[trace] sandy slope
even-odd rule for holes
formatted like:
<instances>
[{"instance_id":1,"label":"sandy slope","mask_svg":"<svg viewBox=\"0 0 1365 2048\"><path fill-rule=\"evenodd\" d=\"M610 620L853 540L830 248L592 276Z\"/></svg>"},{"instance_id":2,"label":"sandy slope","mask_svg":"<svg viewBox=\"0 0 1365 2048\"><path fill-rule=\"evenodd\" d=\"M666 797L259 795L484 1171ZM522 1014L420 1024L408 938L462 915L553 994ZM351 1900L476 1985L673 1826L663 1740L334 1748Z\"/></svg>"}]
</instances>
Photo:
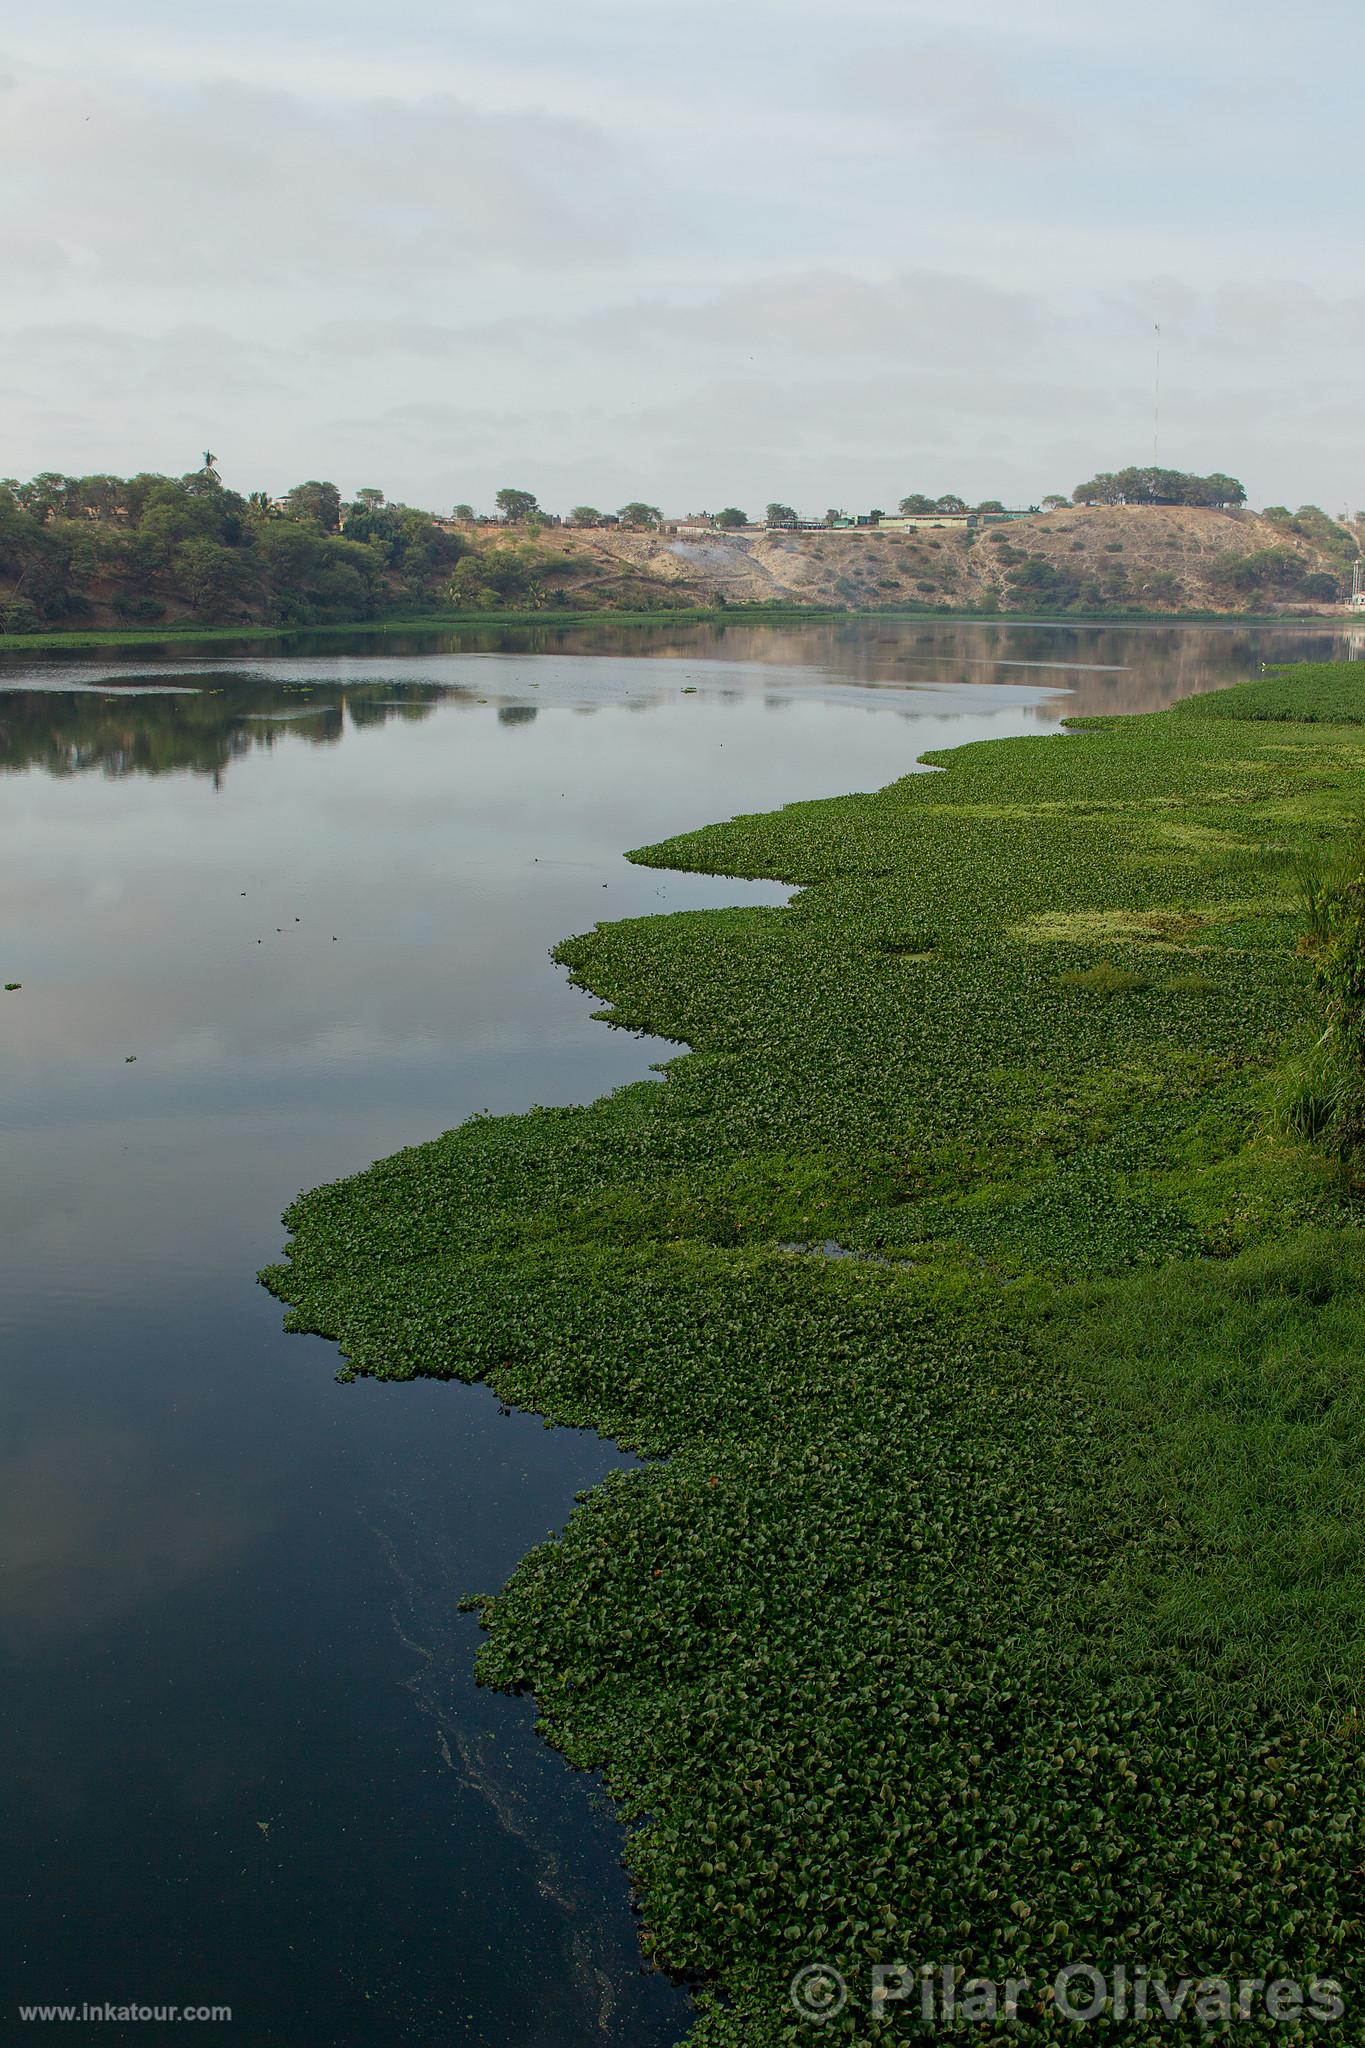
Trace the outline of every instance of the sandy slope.
<instances>
[{"instance_id":1,"label":"sandy slope","mask_svg":"<svg viewBox=\"0 0 1365 2048\"><path fill-rule=\"evenodd\" d=\"M774 602L853 608L903 603L1038 608L1008 580L1020 557L1041 557L1067 576L1086 586L1099 609L1332 612L1338 606L1245 599L1209 578L1215 557L1275 547L1293 551L1311 568L1341 573L1340 563L1249 511L1221 512L1196 508L1093 507L1043 514L969 537L951 529L898 534L874 530L696 535L549 529L537 537L537 549L565 558L566 568L553 581L575 607Z\"/></svg>"}]
</instances>

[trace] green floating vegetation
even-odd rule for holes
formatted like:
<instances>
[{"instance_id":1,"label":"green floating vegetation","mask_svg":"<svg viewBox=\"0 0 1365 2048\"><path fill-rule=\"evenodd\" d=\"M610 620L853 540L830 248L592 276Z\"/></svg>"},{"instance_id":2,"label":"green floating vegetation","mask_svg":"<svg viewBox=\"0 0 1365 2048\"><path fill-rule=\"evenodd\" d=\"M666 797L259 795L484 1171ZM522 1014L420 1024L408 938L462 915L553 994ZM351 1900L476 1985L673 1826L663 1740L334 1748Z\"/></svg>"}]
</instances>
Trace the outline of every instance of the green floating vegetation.
<instances>
[{"instance_id":1,"label":"green floating vegetation","mask_svg":"<svg viewBox=\"0 0 1365 2048\"><path fill-rule=\"evenodd\" d=\"M1355 724L1365 722L1365 666L1352 663L1305 663L1271 668L1228 689L1185 699L1174 709L1183 717Z\"/></svg>"},{"instance_id":2,"label":"green floating vegetation","mask_svg":"<svg viewBox=\"0 0 1365 2048\"><path fill-rule=\"evenodd\" d=\"M1094 994L1107 997L1140 991L1149 987L1149 977L1144 973L1116 967L1112 961L1104 960L1089 969L1076 969L1063 973L1060 978L1062 987L1084 989Z\"/></svg>"},{"instance_id":3,"label":"green floating vegetation","mask_svg":"<svg viewBox=\"0 0 1365 2048\"><path fill-rule=\"evenodd\" d=\"M962 2038L1054 2043L1075 2033L1045 1989L1069 1962L1201 1976L1352 1980L1365 1951L1365 1626L1365 1239L1348 1150L1323 1150L1276 1109L1288 1074L1322 1036L1324 1001L1348 996L1346 968L1299 948L1306 913L1295 864L1350 843L1365 753L1350 669L1275 678L1289 709L1269 718L1258 685L1153 716L1077 721L1073 734L973 744L878 792L732 820L636 853L654 866L784 878L801 890L788 907L702 911L600 926L559 949L614 1022L690 1045L663 1074L586 1107L480 1119L295 1202L287 1260L264 1275L299 1329L335 1338L352 1373L487 1379L505 1400L614 1435L654 1461L599 1485L483 1608L485 1681L535 1692L545 1735L576 1764L601 1768L625 1818L647 1953L695 1983L698 2048L952 2036L913 2003L870 2004L873 1965L934 1965L1030 1986L1008 2030L961 2026ZM812 1963L842 1972L849 2001L817 2031L793 2009L788 1985ZM1156 2039L1148 2024L1108 2016L1096 2038ZM1200 973L1172 973L1171 945L1196 932ZM1336 2039L1365 2039L1353 2006ZM1170 2033L1201 2033L1192 2004Z\"/></svg>"}]
</instances>

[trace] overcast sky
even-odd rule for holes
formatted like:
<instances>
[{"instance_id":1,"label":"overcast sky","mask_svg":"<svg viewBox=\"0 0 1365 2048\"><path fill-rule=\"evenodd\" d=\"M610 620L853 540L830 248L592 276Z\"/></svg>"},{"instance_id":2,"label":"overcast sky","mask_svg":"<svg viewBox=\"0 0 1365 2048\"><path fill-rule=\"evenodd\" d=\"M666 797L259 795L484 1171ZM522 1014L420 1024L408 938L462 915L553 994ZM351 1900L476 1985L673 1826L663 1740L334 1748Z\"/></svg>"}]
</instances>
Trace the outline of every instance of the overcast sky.
<instances>
[{"instance_id":1,"label":"overcast sky","mask_svg":"<svg viewBox=\"0 0 1365 2048\"><path fill-rule=\"evenodd\" d=\"M515 483L556 509L641 496L675 512L784 499L807 511L889 504L913 489L1025 501L1152 454L1155 323L1161 323L1160 460L1241 475L1254 501L1365 505L1365 266L1358 157L1365 18L1355 0L1142 0L680 0L240 0L228 11L177 0L51 0L10 22L0 53L0 473L185 470L211 445L229 484L275 491L314 475L441 509Z\"/></svg>"}]
</instances>

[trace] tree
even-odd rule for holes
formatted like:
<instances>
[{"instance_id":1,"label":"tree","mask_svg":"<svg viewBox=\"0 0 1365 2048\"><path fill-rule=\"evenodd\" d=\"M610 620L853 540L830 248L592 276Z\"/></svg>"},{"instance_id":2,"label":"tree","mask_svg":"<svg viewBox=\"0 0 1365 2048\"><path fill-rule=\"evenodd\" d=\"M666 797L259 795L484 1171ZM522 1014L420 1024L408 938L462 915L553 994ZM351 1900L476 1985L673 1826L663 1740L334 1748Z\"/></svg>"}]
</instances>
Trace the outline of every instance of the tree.
<instances>
[{"instance_id":1,"label":"tree","mask_svg":"<svg viewBox=\"0 0 1365 2048\"><path fill-rule=\"evenodd\" d=\"M356 501L372 510L376 510L384 506L386 499L384 491L376 487L360 487L356 493Z\"/></svg>"},{"instance_id":2,"label":"tree","mask_svg":"<svg viewBox=\"0 0 1365 2048\"><path fill-rule=\"evenodd\" d=\"M999 500L987 500L982 502L975 508L978 515L987 514L1003 514L1005 510L1003 502Z\"/></svg>"},{"instance_id":3,"label":"tree","mask_svg":"<svg viewBox=\"0 0 1365 2048\"><path fill-rule=\"evenodd\" d=\"M634 528L647 528L658 524L662 517L660 509L638 501L632 501L619 509L619 518L622 524Z\"/></svg>"},{"instance_id":4,"label":"tree","mask_svg":"<svg viewBox=\"0 0 1365 2048\"><path fill-rule=\"evenodd\" d=\"M585 505L580 505L572 508L569 515L570 522L573 526L592 528L600 526L603 514L597 508Z\"/></svg>"},{"instance_id":5,"label":"tree","mask_svg":"<svg viewBox=\"0 0 1365 2048\"><path fill-rule=\"evenodd\" d=\"M68 491L74 480L54 472L45 472L18 486L16 495L23 508L35 518L45 522L66 512Z\"/></svg>"},{"instance_id":6,"label":"tree","mask_svg":"<svg viewBox=\"0 0 1365 2048\"><path fill-rule=\"evenodd\" d=\"M798 523L798 516L794 509L787 505L775 501L768 504L765 511L765 525L771 528L794 528Z\"/></svg>"},{"instance_id":7,"label":"tree","mask_svg":"<svg viewBox=\"0 0 1365 2048\"><path fill-rule=\"evenodd\" d=\"M342 503L339 491L334 483L311 480L290 489L285 498L286 509L291 517L315 520L325 532L334 533L340 528Z\"/></svg>"},{"instance_id":8,"label":"tree","mask_svg":"<svg viewBox=\"0 0 1365 2048\"><path fill-rule=\"evenodd\" d=\"M109 475L97 474L76 479L69 495L71 510L93 520L110 521L116 518L120 512L122 487L120 480Z\"/></svg>"},{"instance_id":9,"label":"tree","mask_svg":"<svg viewBox=\"0 0 1365 2048\"><path fill-rule=\"evenodd\" d=\"M878 524L885 515L883 508L872 508L868 514L869 522L874 525Z\"/></svg>"},{"instance_id":10,"label":"tree","mask_svg":"<svg viewBox=\"0 0 1365 2048\"><path fill-rule=\"evenodd\" d=\"M834 527L845 516L840 508L827 508L824 518L824 522L827 527Z\"/></svg>"},{"instance_id":11,"label":"tree","mask_svg":"<svg viewBox=\"0 0 1365 2048\"><path fill-rule=\"evenodd\" d=\"M364 578L352 565L343 561L326 560L311 579L307 593L310 611L323 620L340 622L363 617L368 609L368 595Z\"/></svg>"},{"instance_id":12,"label":"tree","mask_svg":"<svg viewBox=\"0 0 1365 2048\"><path fill-rule=\"evenodd\" d=\"M924 494L915 493L901 499L898 508L901 514L908 516L932 514L936 508L935 501Z\"/></svg>"},{"instance_id":13,"label":"tree","mask_svg":"<svg viewBox=\"0 0 1365 2048\"><path fill-rule=\"evenodd\" d=\"M1115 473L1102 472L1074 489L1073 502L1089 504L1161 504L1223 507L1245 503L1246 491L1238 480L1219 472L1206 476L1149 466L1129 466Z\"/></svg>"},{"instance_id":14,"label":"tree","mask_svg":"<svg viewBox=\"0 0 1365 2048\"><path fill-rule=\"evenodd\" d=\"M964 514L968 509L965 500L955 494L949 493L941 496L936 500L933 509L936 513L950 514Z\"/></svg>"},{"instance_id":15,"label":"tree","mask_svg":"<svg viewBox=\"0 0 1365 2048\"><path fill-rule=\"evenodd\" d=\"M1049 493L1044 496L1041 502L1041 509L1046 512L1058 509L1064 509L1071 501L1061 494L1055 493Z\"/></svg>"},{"instance_id":16,"label":"tree","mask_svg":"<svg viewBox=\"0 0 1365 2048\"><path fill-rule=\"evenodd\" d=\"M734 529L748 525L747 514L736 506L727 506L716 515L715 524L719 529Z\"/></svg>"},{"instance_id":17,"label":"tree","mask_svg":"<svg viewBox=\"0 0 1365 2048\"><path fill-rule=\"evenodd\" d=\"M211 539L200 537L187 540L175 551L174 566L176 577L196 614L202 617L212 617L219 614L230 599L241 587L241 559L238 552Z\"/></svg>"},{"instance_id":18,"label":"tree","mask_svg":"<svg viewBox=\"0 0 1365 2048\"><path fill-rule=\"evenodd\" d=\"M477 516L473 507L467 503L458 503L453 507L452 517L460 523L470 525L477 523Z\"/></svg>"},{"instance_id":19,"label":"tree","mask_svg":"<svg viewBox=\"0 0 1365 2048\"><path fill-rule=\"evenodd\" d=\"M1239 480L1219 472L1213 472L1204 480L1211 493L1209 502L1220 507L1229 505L1238 506L1245 504L1247 495L1244 487Z\"/></svg>"},{"instance_id":20,"label":"tree","mask_svg":"<svg viewBox=\"0 0 1365 2048\"><path fill-rule=\"evenodd\" d=\"M470 553L460 561L448 585L448 597L457 604L488 610L511 598L538 603L542 595L534 576L535 558L532 550L500 547L484 553Z\"/></svg>"},{"instance_id":21,"label":"tree","mask_svg":"<svg viewBox=\"0 0 1365 2048\"><path fill-rule=\"evenodd\" d=\"M496 492L496 503L502 519L509 523L523 523L539 510L538 498L529 491L505 487Z\"/></svg>"}]
</instances>

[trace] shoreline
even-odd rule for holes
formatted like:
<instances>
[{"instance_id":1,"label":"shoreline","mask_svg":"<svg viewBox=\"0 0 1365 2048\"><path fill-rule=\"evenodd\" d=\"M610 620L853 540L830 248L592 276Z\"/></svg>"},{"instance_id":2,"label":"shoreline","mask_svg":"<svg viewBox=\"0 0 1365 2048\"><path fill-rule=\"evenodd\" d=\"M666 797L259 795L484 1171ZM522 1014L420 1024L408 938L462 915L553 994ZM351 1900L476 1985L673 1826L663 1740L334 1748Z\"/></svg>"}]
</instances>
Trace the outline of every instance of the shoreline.
<instances>
[{"instance_id":1,"label":"shoreline","mask_svg":"<svg viewBox=\"0 0 1365 2048\"><path fill-rule=\"evenodd\" d=\"M375 637L405 633L536 627L553 631L594 625L773 624L881 621L888 623L958 623L1064 627L1204 624L1234 627L1300 627L1309 631L1340 630L1357 614L1235 614L1193 611L1177 613L1128 611L1092 613L959 610L947 608L842 609L734 604L723 608L679 607L645 611L481 611L307 626L258 625L92 628L29 634L0 634L0 655L108 649L170 648L235 641L285 641L352 636Z\"/></svg>"},{"instance_id":2,"label":"shoreline","mask_svg":"<svg viewBox=\"0 0 1365 2048\"><path fill-rule=\"evenodd\" d=\"M870 1968L970 1960L985 1979L1048 1980L1061 1964L1126 1958L1140 1920L1143 1955L1177 1974L1348 1975L1359 1927L1339 1878L1365 1855L1360 1528L1365 1242L1358 1192L1342 1168L1277 1124L1273 1104L1321 1022L1304 957L1294 863L1348 833L1365 755L1365 683L1345 665L1288 671L1154 713L1066 721L1087 744L983 740L923 758L947 772L707 827L633 854L646 865L782 880L799 892L787 907L675 914L599 926L556 950L611 1023L684 1042L664 1074L583 1108L476 1120L294 1203L286 1259L261 1277L291 1307L286 1326L336 1340L352 1373L486 1379L503 1399L662 1460L603 1484L482 1608L486 1681L536 1694L544 1733L573 1763L600 1769L626 1823L647 1955L698 1984L698 2048L764 2048L788 2038L792 1977L815 1962L839 1969L865 2022ZM1071 2038L1043 2004L1016 2021L1021 2042ZM832 1242L862 1257L814 1260L800 1246Z\"/></svg>"}]
</instances>

